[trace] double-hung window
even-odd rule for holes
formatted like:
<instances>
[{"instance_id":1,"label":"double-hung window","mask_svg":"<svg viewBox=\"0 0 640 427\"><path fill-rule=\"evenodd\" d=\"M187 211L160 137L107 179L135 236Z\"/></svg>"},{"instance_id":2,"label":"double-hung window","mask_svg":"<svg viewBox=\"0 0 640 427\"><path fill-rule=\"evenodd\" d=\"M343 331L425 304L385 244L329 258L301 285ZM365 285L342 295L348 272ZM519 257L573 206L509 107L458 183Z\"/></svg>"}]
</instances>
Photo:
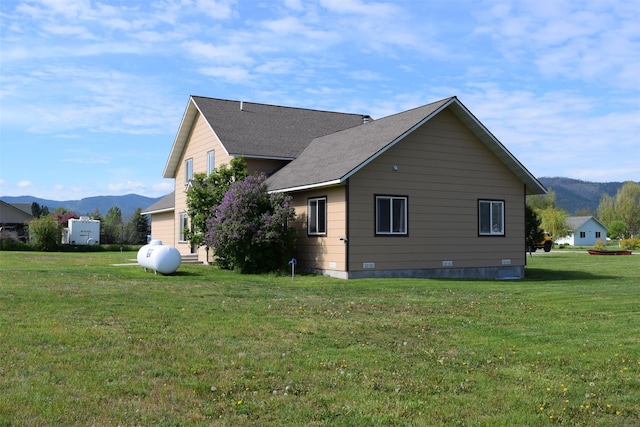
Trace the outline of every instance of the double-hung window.
<instances>
[{"instance_id":1,"label":"double-hung window","mask_svg":"<svg viewBox=\"0 0 640 427\"><path fill-rule=\"evenodd\" d=\"M320 197L316 198L310 198L308 201L308 235L326 235L327 225L326 197Z\"/></svg>"},{"instance_id":2,"label":"double-hung window","mask_svg":"<svg viewBox=\"0 0 640 427\"><path fill-rule=\"evenodd\" d=\"M377 195L375 198L375 211L376 235L408 235L407 226L408 218L408 197L404 196L397 196Z\"/></svg>"},{"instance_id":3,"label":"double-hung window","mask_svg":"<svg viewBox=\"0 0 640 427\"><path fill-rule=\"evenodd\" d=\"M504 208L505 202L496 200L479 200L478 205L479 235L484 236L505 236L504 217Z\"/></svg>"}]
</instances>

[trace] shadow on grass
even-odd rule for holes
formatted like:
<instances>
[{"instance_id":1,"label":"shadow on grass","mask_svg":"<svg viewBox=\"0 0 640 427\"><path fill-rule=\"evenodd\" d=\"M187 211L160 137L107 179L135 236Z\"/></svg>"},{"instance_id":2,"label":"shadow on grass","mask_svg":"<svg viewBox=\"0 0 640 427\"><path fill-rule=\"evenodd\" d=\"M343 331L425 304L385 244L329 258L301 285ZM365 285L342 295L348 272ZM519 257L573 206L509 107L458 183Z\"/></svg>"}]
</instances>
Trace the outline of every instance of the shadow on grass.
<instances>
[{"instance_id":1,"label":"shadow on grass","mask_svg":"<svg viewBox=\"0 0 640 427\"><path fill-rule=\"evenodd\" d=\"M583 271L562 270L558 270L534 268L525 268L525 281L587 281L615 279L615 276L595 274Z\"/></svg>"}]
</instances>

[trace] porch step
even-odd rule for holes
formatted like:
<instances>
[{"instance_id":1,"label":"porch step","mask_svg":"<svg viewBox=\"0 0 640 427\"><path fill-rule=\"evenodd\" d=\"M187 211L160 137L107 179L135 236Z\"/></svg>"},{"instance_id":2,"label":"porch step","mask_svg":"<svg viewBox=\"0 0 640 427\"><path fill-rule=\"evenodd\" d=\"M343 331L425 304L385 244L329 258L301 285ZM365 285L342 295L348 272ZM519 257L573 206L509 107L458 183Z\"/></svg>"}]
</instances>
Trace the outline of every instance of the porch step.
<instances>
[{"instance_id":1,"label":"porch step","mask_svg":"<svg viewBox=\"0 0 640 427\"><path fill-rule=\"evenodd\" d=\"M198 254L182 254L181 257L181 263L184 264L202 264L203 262L198 260Z\"/></svg>"}]
</instances>

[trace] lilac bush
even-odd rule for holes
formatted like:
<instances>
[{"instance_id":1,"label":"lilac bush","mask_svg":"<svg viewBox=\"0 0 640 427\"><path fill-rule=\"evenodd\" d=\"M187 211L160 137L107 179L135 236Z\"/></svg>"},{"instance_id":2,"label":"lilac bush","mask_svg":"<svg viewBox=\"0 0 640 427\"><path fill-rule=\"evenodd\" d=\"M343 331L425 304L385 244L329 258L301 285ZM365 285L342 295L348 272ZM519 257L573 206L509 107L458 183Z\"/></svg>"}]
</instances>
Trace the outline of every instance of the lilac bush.
<instances>
[{"instance_id":1,"label":"lilac bush","mask_svg":"<svg viewBox=\"0 0 640 427\"><path fill-rule=\"evenodd\" d=\"M280 193L268 194L264 175L252 175L233 183L223 197L222 202L213 209L212 216L207 222L207 230L204 242L212 248L219 264L222 268L235 270L244 273L258 273L274 271L285 268L295 245L295 230L288 225L295 215L290 196Z\"/></svg>"}]
</instances>

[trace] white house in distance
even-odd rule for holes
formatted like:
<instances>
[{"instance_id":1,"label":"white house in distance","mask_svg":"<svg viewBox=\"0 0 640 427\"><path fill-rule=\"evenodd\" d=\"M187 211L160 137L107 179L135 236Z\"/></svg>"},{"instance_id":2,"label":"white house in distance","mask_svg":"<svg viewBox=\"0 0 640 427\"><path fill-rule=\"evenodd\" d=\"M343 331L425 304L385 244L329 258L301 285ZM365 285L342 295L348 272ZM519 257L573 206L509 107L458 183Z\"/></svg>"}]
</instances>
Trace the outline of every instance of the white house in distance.
<instances>
[{"instance_id":1,"label":"white house in distance","mask_svg":"<svg viewBox=\"0 0 640 427\"><path fill-rule=\"evenodd\" d=\"M561 244L568 244L574 246L592 246L599 240L605 241L607 237L607 229L602 223L592 216L573 216L567 218L566 223L570 233L568 236L556 239L556 243Z\"/></svg>"}]
</instances>

